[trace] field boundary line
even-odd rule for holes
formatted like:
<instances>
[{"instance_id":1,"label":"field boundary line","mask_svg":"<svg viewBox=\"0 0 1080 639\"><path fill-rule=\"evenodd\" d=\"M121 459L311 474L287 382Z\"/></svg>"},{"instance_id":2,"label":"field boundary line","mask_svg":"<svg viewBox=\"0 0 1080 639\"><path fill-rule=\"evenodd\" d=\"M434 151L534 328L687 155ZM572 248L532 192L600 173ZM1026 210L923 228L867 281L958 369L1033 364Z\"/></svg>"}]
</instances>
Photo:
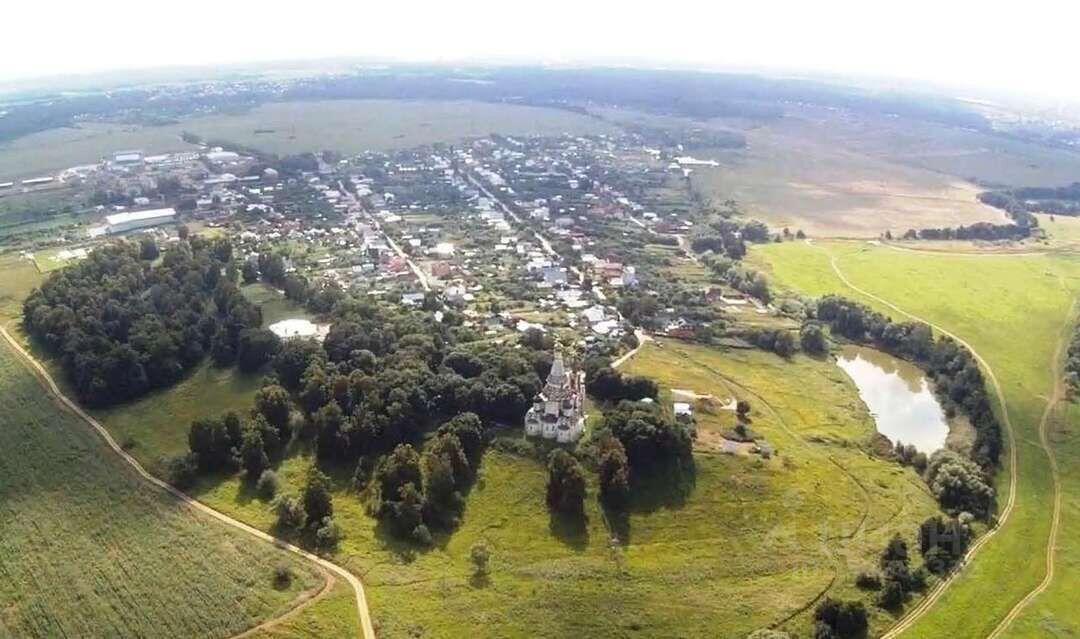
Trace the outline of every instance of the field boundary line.
<instances>
[{"instance_id":1,"label":"field boundary line","mask_svg":"<svg viewBox=\"0 0 1080 639\"><path fill-rule=\"evenodd\" d=\"M0 330L8 345L18 353L32 368L35 376L50 395L61 403L75 415L91 426L110 448L134 469L142 479L164 490L191 508L300 557L314 564L321 569L338 575L353 587L355 594L361 634L364 639L376 639L362 583L358 578L346 569L286 541L233 518L191 497L170 484L149 473L137 460L123 449L100 423L64 394L43 365L27 351L18 342L4 327L0 326Z\"/></svg>"},{"instance_id":2,"label":"field boundary line","mask_svg":"<svg viewBox=\"0 0 1080 639\"><path fill-rule=\"evenodd\" d=\"M1018 461L1015 435L1003 392L994 371L982 356L966 341L938 325L907 311L888 301L853 284L839 268L836 258L827 249L821 248L829 258L832 270L844 285L859 294L883 305L915 321L925 324L940 333L949 337L968 349L985 370L997 397L1009 443L1009 497L994 526L971 545L960 562L959 566L940 582L915 606L902 617L894 626L881 636L881 639L896 639L924 615L939 599L961 573L962 568L969 563L980 549L988 543L1001 528L1013 511L1016 502L1017 488L1017 471Z\"/></svg>"},{"instance_id":3,"label":"field boundary line","mask_svg":"<svg viewBox=\"0 0 1080 639\"><path fill-rule=\"evenodd\" d=\"M1062 491L1058 463L1048 438L1047 429L1052 413L1067 393L1062 375L1064 347L1075 316L1076 300L1074 300L1057 343L1051 365L1051 371L1054 381L1053 391L1046 404L1039 426L1039 436L1040 444L1047 453L1054 489L1054 506L1046 550L1046 573L1043 580L1016 604L987 638L994 639L1001 636L1027 605L1050 586L1053 580L1055 568L1055 554L1060 523Z\"/></svg>"}]
</instances>

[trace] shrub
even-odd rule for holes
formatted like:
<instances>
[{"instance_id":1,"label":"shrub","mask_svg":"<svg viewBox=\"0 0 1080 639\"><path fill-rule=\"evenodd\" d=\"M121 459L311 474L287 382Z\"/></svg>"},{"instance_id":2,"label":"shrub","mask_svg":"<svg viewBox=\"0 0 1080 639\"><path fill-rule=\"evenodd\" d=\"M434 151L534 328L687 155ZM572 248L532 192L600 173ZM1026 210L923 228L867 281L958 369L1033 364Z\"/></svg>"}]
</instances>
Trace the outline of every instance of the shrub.
<instances>
[{"instance_id":1,"label":"shrub","mask_svg":"<svg viewBox=\"0 0 1080 639\"><path fill-rule=\"evenodd\" d=\"M192 453L175 457L168 462L167 475L170 483L181 490L187 490L193 486L197 477L198 469L198 460L196 455Z\"/></svg>"},{"instance_id":2,"label":"shrub","mask_svg":"<svg viewBox=\"0 0 1080 639\"><path fill-rule=\"evenodd\" d=\"M278 498L274 503L273 510L277 517L276 523L278 527L284 530L297 530L303 527L306 521L307 516L302 501L296 495L287 495Z\"/></svg>"},{"instance_id":3,"label":"shrub","mask_svg":"<svg viewBox=\"0 0 1080 639\"><path fill-rule=\"evenodd\" d=\"M471 546L470 553L470 559L474 566L475 574L479 576L483 576L487 575L490 569L491 550L486 543L482 541L478 541Z\"/></svg>"},{"instance_id":4,"label":"shrub","mask_svg":"<svg viewBox=\"0 0 1080 639\"><path fill-rule=\"evenodd\" d=\"M961 456L953 451L943 449L934 453L931 457L925 473L925 480L943 508L952 512L967 511L983 519L989 515L994 495L994 491L986 481L980 468L976 463Z\"/></svg>"},{"instance_id":5,"label":"shrub","mask_svg":"<svg viewBox=\"0 0 1080 639\"><path fill-rule=\"evenodd\" d=\"M341 530L332 517L328 516L321 520L320 524L315 533L315 543L317 548L325 550L330 550L337 546L342 536Z\"/></svg>"},{"instance_id":6,"label":"shrub","mask_svg":"<svg viewBox=\"0 0 1080 639\"><path fill-rule=\"evenodd\" d=\"M855 583L859 588L867 590L879 590L882 586L881 575L875 571L863 571L857 575Z\"/></svg>"},{"instance_id":7,"label":"shrub","mask_svg":"<svg viewBox=\"0 0 1080 639\"><path fill-rule=\"evenodd\" d=\"M292 569L287 564L278 564L274 570L274 586L278 589L285 589L291 584L293 577Z\"/></svg>"},{"instance_id":8,"label":"shrub","mask_svg":"<svg viewBox=\"0 0 1080 639\"><path fill-rule=\"evenodd\" d=\"M267 469L262 472L256 483L256 491L259 496L265 499L269 499L273 498L277 491L279 486L279 479L274 471Z\"/></svg>"},{"instance_id":9,"label":"shrub","mask_svg":"<svg viewBox=\"0 0 1080 639\"><path fill-rule=\"evenodd\" d=\"M814 616L816 628L815 636L836 637L840 639L852 639L864 636L868 627L868 619L867 612L862 602L858 601L843 602L827 596L824 601L817 606Z\"/></svg>"}]
</instances>

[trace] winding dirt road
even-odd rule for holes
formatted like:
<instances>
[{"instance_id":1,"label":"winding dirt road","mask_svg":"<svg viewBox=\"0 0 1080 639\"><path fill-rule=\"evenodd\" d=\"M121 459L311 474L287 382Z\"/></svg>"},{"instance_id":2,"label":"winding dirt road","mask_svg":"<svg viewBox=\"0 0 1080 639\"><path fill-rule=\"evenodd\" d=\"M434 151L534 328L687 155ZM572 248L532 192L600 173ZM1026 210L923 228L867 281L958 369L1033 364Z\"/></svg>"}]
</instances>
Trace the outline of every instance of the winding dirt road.
<instances>
[{"instance_id":1,"label":"winding dirt road","mask_svg":"<svg viewBox=\"0 0 1080 639\"><path fill-rule=\"evenodd\" d=\"M1067 391L1063 373L1065 347L1069 339L1068 330L1075 315L1076 301L1074 301L1069 313L1062 333L1059 337L1051 365L1051 371L1054 381L1054 387L1040 420L1039 427L1040 444L1047 454L1053 483L1054 499L1051 527L1046 549L1046 574L1041 582L1016 604L988 637L988 639L996 639L1001 636L1027 605L1050 586L1054 576L1057 539L1060 526L1061 502L1062 495L1058 463L1048 437L1048 427L1054 410L1065 398Z\"/></svg>"},{"instance_id":2,"label":"winding dirt road","mask_svg":"<svg viewBox=\"0 0 1080 639\"><path fill-rule=\"evenodd\" d=\"M28 363L36 377L43 387L56 401L91 426L112 450L131 466L142 479L166 491L191 508L302 558L315 565L322 571L332 573L348 582L355 592L357 610L360 623L360 635L365 639L375 639L375 633L362 584L358 578L347 570L312 553L230 517L196 500L146 471L136 459L122 449L102 425L62 392L44 366L29 353L22 346L4 327L0 327L0 332L10 347ZM305 607L330 589L326 588L317 595L301 603L299 607ZM270 623L260 626L265 629ZM296 606L290 612L297 611Z\"/></svg>"},{"instance_id":3,"label":"winding dirt road","mask_svg":"<svg viewBox=\"0 0 1080 639\"><path fill-rule=\"evenodd\" d=\"M831 268L844 285L862 296L875 301L915 321L923 323L942 334L950 337L969 350L984 369L994 389L1001 411L1009 444L1009 495L994 527L973 543L961 561L961 567L967 564L984 545L989 542L1007 520L1015 506L1017 490L1017 451L1014 431L1000 384L991 367L969 343L943 328L853 284L840 269L834 256L823 249L829 256ZM1064 394L1058 368L1065 337L1059 340L1052 365L1054 372L1055 386L1053 395L1048 401L1039 426L1040 442L1050 461L1055 496L1051 529L1046 551L1047 573L1042 582L1019 601L987 639L994 639L999 637L1025 606L1048 587L1053 578L1054 564L1054 553L1060 518L1060 481L1055 457L1047 439L1046 428L1053 409ZM955 569L948 577L937 584L926 597L904 615L896 625L883 635L881 639L895 639L917 622L940 598L961 572ZM1072 310L1066 323L1067 327L1073 315Z\"/></svg>"}]
</instances>

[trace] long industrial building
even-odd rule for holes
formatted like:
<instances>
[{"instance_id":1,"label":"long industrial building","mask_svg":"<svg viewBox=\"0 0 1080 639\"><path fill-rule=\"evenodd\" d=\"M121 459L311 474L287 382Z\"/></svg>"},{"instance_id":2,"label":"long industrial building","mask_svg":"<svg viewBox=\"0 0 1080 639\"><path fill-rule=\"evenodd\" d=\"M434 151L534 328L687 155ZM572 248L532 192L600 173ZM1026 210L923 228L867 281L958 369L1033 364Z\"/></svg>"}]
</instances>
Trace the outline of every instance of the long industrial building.
<instances>
[{"instance_id":1,"label":"long industrial building","mask_svg":"<svg viewBox=\"0 0 1080 639\"><path fill-rule=\"evenodd\" d=\"M170 208L118 213L106 217L106 233L111 234L117 234L136 229L156 226L176 221L176 213L174 209Z\"/></svg>"}]
</instances>

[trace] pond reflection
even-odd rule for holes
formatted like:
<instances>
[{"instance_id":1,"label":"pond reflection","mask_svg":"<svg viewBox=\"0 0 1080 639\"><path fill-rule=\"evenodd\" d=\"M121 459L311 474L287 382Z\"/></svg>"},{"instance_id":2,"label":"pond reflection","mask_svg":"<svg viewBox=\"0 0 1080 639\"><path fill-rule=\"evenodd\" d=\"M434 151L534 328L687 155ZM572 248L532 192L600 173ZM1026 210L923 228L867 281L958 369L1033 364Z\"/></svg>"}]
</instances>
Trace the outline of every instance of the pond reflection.
<instances>
[{"instance_id":1,"label":"pond reflection","mask_svg":"<svg viewBox=\"0 0 1080 639\"><path fill-rule=\"evenodd\" d=\"M871 412L878 431L894 443L898 441L913 445L921 452L929 454L943 447L948 435L948 425L944 412L933 393L922 371L914 365L869 348L853 346L843 348L837 359L838 366L846 372L856 385L860 396Z\"/></svg>"}]
</instances>

